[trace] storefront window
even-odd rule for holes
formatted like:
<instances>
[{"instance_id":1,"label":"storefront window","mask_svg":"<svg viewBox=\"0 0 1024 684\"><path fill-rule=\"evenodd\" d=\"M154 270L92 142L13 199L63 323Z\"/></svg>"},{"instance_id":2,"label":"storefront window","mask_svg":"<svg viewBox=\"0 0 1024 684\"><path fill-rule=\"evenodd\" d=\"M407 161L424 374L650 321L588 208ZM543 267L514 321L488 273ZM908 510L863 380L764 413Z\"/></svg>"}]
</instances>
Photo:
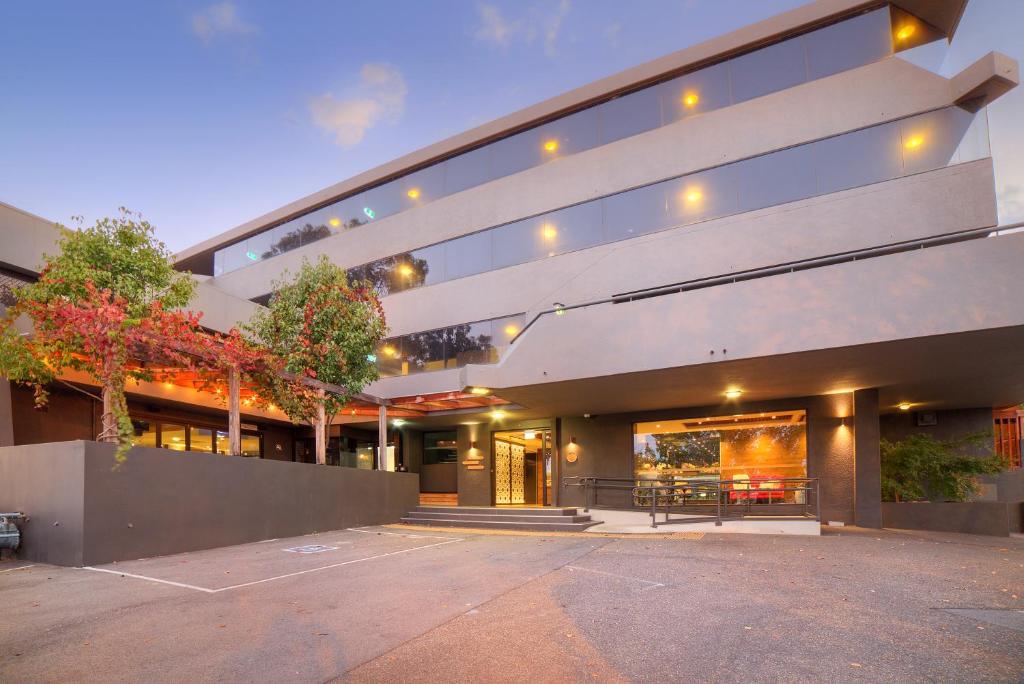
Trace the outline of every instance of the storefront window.
<instances>
[{"instance_id":1,"label":"storefront window","mask_svg":"<svg viewBox=\"0 0 1024 684\"><path fill-rule=\"evenodd\" d=\"M432 464L457 462L456 431L445 431L443 432L432 432L424 433L424 446L423 463L427 465Z\"/></svg>"},{"instance_id":2,"label":"storefront window","mask_svg":"<svg viewBox=\"0 0 1024 684\"><path fill-rule=\"evenodd\" d=\"M189 426L189 450L198 452L213 453L213 435L214 431L208 428L204 428Z\"/></svg>"},{"instance_id":3,"label":"storefront window","mask_svg":"<svg viewBox=\"0 0 1024 684\"><path fill-rule=\"evenodd\" d=\"M161 424L160 441L160 447L177 451L186 451L186 429L184 425L177 425L164 423Z\"/></svg>"},{"instance_id":4,"label":"storefront window","mask_svg":"<svg viewBox=\"0 0 1024 684\"><path fill-rule=\"evenodd\" d=\"M654 480L673 482L723 481L733 497L760 502L797 502L799 492L785 492L787 485L779 480L807 477L806 436L806 415L804 411L781 411L727 416L691 418L637 423L634 427L634 462L635 476L640 484Z\"/></svg>"}]
</instances>

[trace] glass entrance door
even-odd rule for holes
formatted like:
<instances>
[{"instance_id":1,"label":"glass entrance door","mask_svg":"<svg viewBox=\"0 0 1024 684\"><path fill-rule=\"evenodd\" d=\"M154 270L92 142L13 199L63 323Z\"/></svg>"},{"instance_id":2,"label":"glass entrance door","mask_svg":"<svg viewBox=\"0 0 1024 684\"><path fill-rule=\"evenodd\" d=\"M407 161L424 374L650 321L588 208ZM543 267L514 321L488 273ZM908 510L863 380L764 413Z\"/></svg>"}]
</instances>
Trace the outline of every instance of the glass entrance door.
<instances>
[{"instance_id":1,"label":"glass entrance door","mask_svg":"<svg viewBox=\"0 0 1024 684\"><path fill-rule=\"evenodd\" d=\"M552 498L552 444L551 431L546 429L495 432L493 438L493 489L495 505L550 505Z\"/></svg>"}]
</instances>

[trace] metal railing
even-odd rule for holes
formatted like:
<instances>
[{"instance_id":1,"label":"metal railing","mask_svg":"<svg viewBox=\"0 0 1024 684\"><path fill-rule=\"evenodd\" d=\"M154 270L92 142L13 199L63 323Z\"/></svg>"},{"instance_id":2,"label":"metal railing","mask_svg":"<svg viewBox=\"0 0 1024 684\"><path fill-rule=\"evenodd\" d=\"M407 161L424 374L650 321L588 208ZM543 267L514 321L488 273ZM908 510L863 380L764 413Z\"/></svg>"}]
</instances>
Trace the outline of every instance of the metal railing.
<instances>
[{"instance_id":1,"label":"metal railing","mask_svg":"<svg viewBox=\"0 0 1024 684\"><path fill-rule=\"evenodd\" d=\"M562 478L562 488L575 487L583 490L584 513L591 509L648 510L651 518L651 526L656 528L660 524L671 524L714 521L719 527L723 520L749 517L770 518L797 517L820 520L819 481L815 478L762 478L735 480L692 478L686 479L668 478L650 479L573 476ZM601 491L619 493L614 497L606 496L603 504L597 500ZM687 517L669 519L672 512ZM656 516L661 511L665 519L659 523Z\"/></svg>"}]
</instances>

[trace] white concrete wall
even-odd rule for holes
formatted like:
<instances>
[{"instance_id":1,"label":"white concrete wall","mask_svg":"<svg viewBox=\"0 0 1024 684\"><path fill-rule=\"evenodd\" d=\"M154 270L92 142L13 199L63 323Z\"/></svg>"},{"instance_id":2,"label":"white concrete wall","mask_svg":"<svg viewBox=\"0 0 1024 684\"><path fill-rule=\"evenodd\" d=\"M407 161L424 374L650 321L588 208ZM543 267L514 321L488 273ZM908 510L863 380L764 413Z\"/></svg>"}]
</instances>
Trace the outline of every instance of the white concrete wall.
<instances>
[{"instance_id":1,"label":"white concrete wall","mask_svg":"<svg viewBox=\"0 0 1024 684\"><path fill-rule=\"evenodd\" d=\"M232 328L239 328L251 319L255 312L263 307L253 302L233 296L214 287L206 277L196 276L197 286L195 294L188 308L193 311L203 313L200 324L207 328L222 332L227 332Z\"/></svg>"},{"instance_id":2,"label":"white concrete wall","mask_svg":"<svg viewBox=\"0 0 1024 684\"><path fill-rule=\"evenodd\" d=\"M710 350L727 349L729 360L736 360L962 332L1024 325L1024 298L1019 297L1019 267L1024 259L1024 234L1013 234L925 249L617 305L607 304L567 312L564 316L543 316L513 347L499 365L468 367L465 382L491 387L513 387L708 363Z\"/></svg>"},{"instance_id":3,"label":"white concrete wall","mask_svg":"<svg viewBox=\"0 0 1024 684\"><path fill-rule=\"evenodd\" d=\"M6 264L22 270L37 273L42 264L44 253L56 253L60 233L54 224L37 216L0 202L0 264Z\"/></svg>"},{"instance_id":4,"label":"white concrete wall","mask_svg":"<svg viewBox=\"0 0 1024 684\"><path fill-rule=\"evenodd\" d=\"M626 189L796 144L949 105L955 96L948 80L896 58L889 59L698 116L545 164L368 224L215 278L214 285L246 299L268 293L271 281L285 269L296 270L303 260L323 253L345 268Z\"/></svg>"}]
</instances>

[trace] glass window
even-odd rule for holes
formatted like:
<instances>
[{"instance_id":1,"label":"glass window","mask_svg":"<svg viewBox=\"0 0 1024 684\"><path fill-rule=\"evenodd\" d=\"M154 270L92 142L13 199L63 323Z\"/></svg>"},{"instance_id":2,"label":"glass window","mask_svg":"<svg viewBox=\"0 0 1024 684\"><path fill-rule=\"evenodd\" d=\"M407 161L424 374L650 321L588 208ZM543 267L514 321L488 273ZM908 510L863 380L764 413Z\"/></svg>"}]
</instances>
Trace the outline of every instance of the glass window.
<instances>
[{"instance_id":1,"label":"glass window","mask_svg":"<svg viewBox=\"0 0 1024 684\"><path fill-rule=\"evenodd\" d=\"M809 76L811 80L824 77L880 60L892 54L892 40L888 9L879 9L810 33L803 37L807 53Z\"/></svg>"},{"instance_id":2,"label":"glass window","mask_svg":"<svg viewBox=\"0 0 1024 684\"><path fill-rule=\"evenodd\" d=\"M446 357L446 366L450 368L464 366L468 364L483 364L496 362L497 358L493 344L492 321L483 321L452 326L444 330Z\"/></svg>"},{"instance_id":3,"label":"glass window","mask_svg":"<svg viewBox=\"0 0 1024 684\"><path fill-rule=\"evenodd\" d=\"M430 331L415 333L402 337L403 351L403 357L406 365L402 368L404 373L412 374L444 369L445 365L445 329L439 329Z\"/></svg>"},{"instance_id":4,"label":"glass window","mask_svg":"<svg viewBox=\"0 0 1024 684\"><path fill-rule=\"evenodd\" d=\"M160 427L160 435L161 447L177 451L186 451L186 426L162 423Z\"/></svg>"},{"instance_id":5,"label":"glass window","mask_svg":"<svg viewBox=\"0 0 1024 684\"><path fill-rule=\"evenodd\" d=\"M456 431L445 431L443 432L428 432L423 434L424 444L423 463L428 465L442 463L456 463L458 459Z\"/></svg>"},{"instance_id":6,"label":"glass window","mask_svg":"<svg viewBox=\"0 0 1024 684\"><path fill-rule=\"evenodd\" d=\"M377 446L373 443L363 442L357 442L356 451L356 462L358 468L370 470L374 470L374 454Z\"/></svg>"},{"instance_id":7,"label":"glass window","mask_svg":"<svg viewBox=\"0 0 1024 684\"><path fill-rule=\"evenodd\" d=\"M525 325L525 315L522 314L499 319L492 320L492 336L491 343L495 350L497 358L501 356L515 338L523 329Z\"/></svg>"},{"instance_id":8,"label":"glass window","mask_svg":"<svg viewBox=\"0 0 1024 684\"><path fill-rule=\"evenodd\" d=\"M605 228L609 241L634 237L666 228L670 224L667 209L667 183L659 183L654 185L644 187L616 194L603 199Z\"/></svg>"},{"instance_id":9,"label":"glass window","mask_svg":"<svg viewBox=\"0 0 1024 684\"><path fill-rule=\"evenodd\" d=\"M662 126L660 95L659 88L646 88L608 101L596 107L600 122L600 143L605 144Z\"/></svg>"},{"instance_id":10,"label":"glass window","mask_svg":"<svg viewBox=\"0 0 1024 684\"><path fill-rule=\"evenodd\" d=\"M470 188L488 181L495 177L492 170L492 147L489 145L462 153L443 162L444 168L444 192L449 195Z\"/></svg>"},{"instance_id":11,"label":"glass window","mask_svg":"<svg viewBox=\"0 0 1024 684\"><path fill-rule=\"evenodd\" d=\"M645 422L634 425L634 475L640 483L651 480L684 482L717 481L729 482L730 501L742 500L757 503L802 502L801 492L786 492L785 478L805 478L807 474L806 439L806 416L804 410ZM708 493L694 488L693 498L707 497Z\"/></svg>"},{"instance_id":12,"label":"glass window","mask_svg":"<svg viewBox=\"0 0 1024 684\"><path fill-rule=\"evenodd\" d=\"M394 338L385 341L380 345L376 351L377 363L378 370L381 376L388 377L403 375L403 359L402 338Z\"/></svg>"},{"instance_id":13,"label":"glass window","mask_svg":"<svg viewBox=\"0 0 1024 684\"><path fill-rule=\"evenodd\" d=\"M969 128L973 115L957 107L952 107L905 119L900 122L901 140L904 165L904 174L918 173L944 167L954 162L957 148Z\"/></svg>"},{"instance_id":14,"label":"glass window","mask_svg":"<svg viewBox=\"0 0 1024 684\"><path fill-rule=\"evenodd\" d=\"M133 431L132 444L134 446L152 447L154 448L158 446L157 441L157 428L156 423L148 420L140 419L132 419Z\"/></svg>"},{"instance_id":15,"label":"glass window","mask_svg":"<svg viewBox=\"0 0 1024 684\"><path fill-rule=\"evenodd\" d=\"M900 176L902 164L900 150L899 125L889 124L866 129L820 141L814 145L814 153L817 181L817 192L823 194L883 181Z\"/></svg>"},{"instance_id":16,"label":"glass window","mask_svg":"<svg viewBox=\"0 0 1024 684\"><path fill-rule=\"evenodd\" d=\"M813 166L813 154L810 146L804 145L783 150L744 161L736 165L736 172L738 200L738 210L744 212L780 204L812 196L815 192L815 180Z\"/></svg>"},{"instance_id":17,"label":"glass window","mask_svg":"<svg viewBox=\"0 0 1024 684\"><path fill-rule=\"evenodd\" d=\"M241 455L247 457L261 457L262 455L260 438L258 434L244 433L241 434Z\"/></svg>"},{"instance_id":18,"label":"glass window","mask_svg":"<svg viewBox=\"0 0 1024 684\"><path fill-rule=\"evenodd\" d=\"M448 280L488 271L493 268L491 255L492 231L484 231L444 242L444 251L445 255L444 269Z\"/></svg>"},{"instance_id":19,"label":"glass window","mask_svg":"<svg viewBox=\"0 0 1024 684\"><path fill-rule=\"evenodd\" d=\"M807 70L802 38L795 38L737 57L729 62L732 90L732 102L738 103L773 92L780 91L807 81Z\"/></svg>"},{"instance_id":20,"label":"glass window","mask_svg":"<svg viewBox=\"0 0 1024 684\"><path fill-rule=\"evenodd\" d=\"M214 432L212 429L189 426L189 450L194 451L208 453L213 453L214 449L213 436Z\"/></svg>"},{"instance_id":21,"label":"glass window","mask_svg":"<svg viewBox=\"0 0 1024 684\"><path fill-rule=\"evenodd\" d=\"M662 94L663 117L666 124L700 113L728 106L730 102L728 63L722 63L681 76L658 87Z\"/></svg>"},{"instance_id":22,"label":"glass window","mask_svg":"<svg viewBox=\"0 0 1024 684\"><path fill-rule=\"evenodd\" d=\"M413 251L411 255L413 264L416 271L412 286L430 285L448 280L445 273L445 246L442 242L434 245Z\"/></svg>"},{"instance_id":23,"label":"glass window","mask_svg":"<svg viewBox=\"0 0 1024 684\"><path fill-rule=\"evenodd\" d=\"M684 225L731 214L737 211L737 177L736 165L729 165L694 174L665 183L669 208L669 225Z\"/></svg>"}]
</instances>

